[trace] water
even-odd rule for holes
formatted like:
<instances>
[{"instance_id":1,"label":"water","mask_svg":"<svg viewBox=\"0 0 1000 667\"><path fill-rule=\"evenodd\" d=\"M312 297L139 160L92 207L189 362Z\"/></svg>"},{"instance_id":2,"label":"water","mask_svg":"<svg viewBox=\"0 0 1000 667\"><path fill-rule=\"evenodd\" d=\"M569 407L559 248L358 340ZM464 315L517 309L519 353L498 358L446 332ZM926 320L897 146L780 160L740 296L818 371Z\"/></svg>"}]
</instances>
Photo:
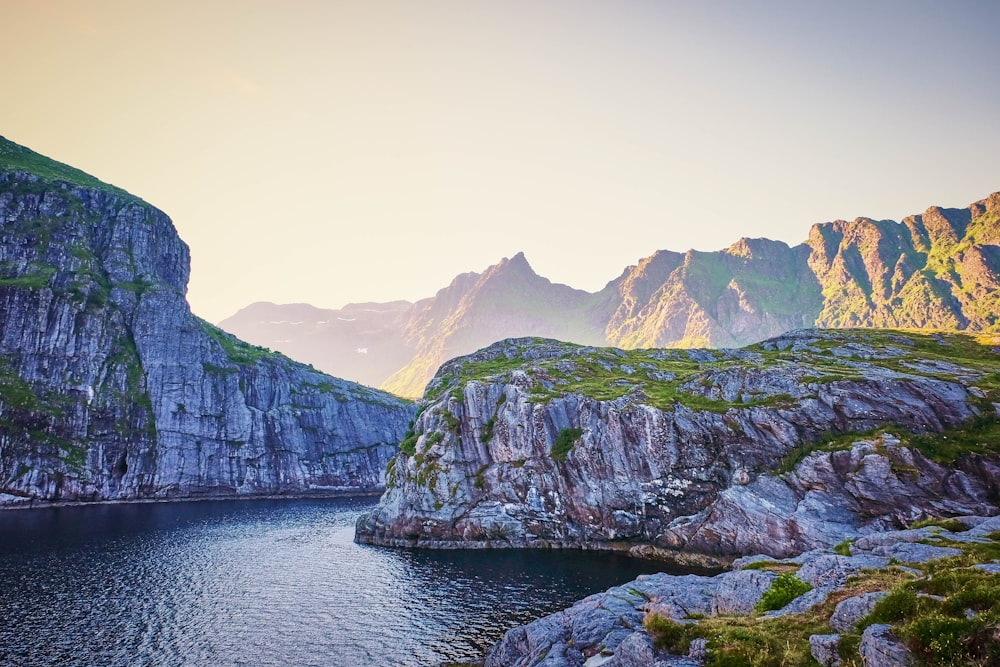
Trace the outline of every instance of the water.
<instances>
[{"instance_id":1,"label":"water","mask_svg":"<svg viewBox=\"0 0 1000 667\"><path fill-rule=\"evenodd\" d=\"M307 666L427 665L479 658L508 628L563 608L589 594L663 568L662 564L606 553L563 551L452 551L398 550L353 544L353 525L359 513L373 506L367 499L225 501L56 508L0 512L0 665L159 665Z\"/></svg>"}]
</instances>

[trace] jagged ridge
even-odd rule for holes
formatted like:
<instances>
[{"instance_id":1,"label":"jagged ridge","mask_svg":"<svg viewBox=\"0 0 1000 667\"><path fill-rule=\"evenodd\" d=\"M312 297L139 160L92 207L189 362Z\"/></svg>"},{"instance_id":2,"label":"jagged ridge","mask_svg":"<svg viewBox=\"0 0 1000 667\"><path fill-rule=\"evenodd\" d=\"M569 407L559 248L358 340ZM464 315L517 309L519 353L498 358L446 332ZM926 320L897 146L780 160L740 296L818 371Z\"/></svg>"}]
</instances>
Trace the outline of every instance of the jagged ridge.
<instances>
[{"instance_id":1,"label":"jagged ridge","mask_svg":"<svg viewBox=\"0 0 1000 667\"><path fill-rule=\"evenodd\" d=\"M587 344L607 344L630 349L646 347L719 347L744 345L802 327L923 327L994 332L1000 330L1000 192L962 209L932 208L898 222L861 218L814 225L805 243L792 247L780 241L744 238L720 252L658 252L630 267L598 293L590 294L550 282L534 273L521 254L477 274L463 274L432 298L366 318L367 330L348 329L337 321L338 311L323 311L321 326L314 319L303 326L275 326L269 322L292 319L279 313L295 311L296 306L272 307L262 322L242 313L225 322L252 340L279 347L334 372L356 368L357 348L368 348L379 359L365 379L401 395L418 396L440 363L505 337L541 336ZM342 348L334 359L329 350Z\"/></svg>"}]
</instances>

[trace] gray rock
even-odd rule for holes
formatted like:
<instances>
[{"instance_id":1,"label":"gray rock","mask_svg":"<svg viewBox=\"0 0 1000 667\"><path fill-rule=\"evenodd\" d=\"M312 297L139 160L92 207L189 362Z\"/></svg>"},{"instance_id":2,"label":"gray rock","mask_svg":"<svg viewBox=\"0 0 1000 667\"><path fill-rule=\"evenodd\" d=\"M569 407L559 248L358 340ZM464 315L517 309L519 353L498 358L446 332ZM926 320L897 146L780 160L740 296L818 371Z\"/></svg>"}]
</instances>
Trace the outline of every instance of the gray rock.
<instances>
[{"instance_id":1,"label":"gray rock","mask_svg":"<svg viewBox=\"0 0 1000 667\"><path fill-rule=\"evenodd\" d=\"M972 566L978 569L990 573L996 574L1000 574L1000 563L984 563Z\"/></svg>"},{"instance_id":2,"label":"gray rock","mask_svg":"<svg viewBox=\"0 0 1000 667\"><path fill-rule=\"evenodd\" d=\"M0 169L0 261L6 277L20 281L0 286L0 352L3 378L30 391L34 398L22 407L0 399L0 415L5 431L0 453L1 504L284 494L372 493L384 488L386 467L416 407L391 395L324 375L286 358L241 342L192 315L185 297L189 272L189 253L166 214L117 190L41 183L36 176Z\"/></svg>"},{"instance_id":3,"label":"gray rock","mask_svg":"<svg viewBox=\"0 0 1000 667\"><path fill-rule=\"evenodd\" d=\"M813 635L809 637L811 656L821 665L825 667L837 667L841 664L838 649L840 638L840 634L828 634L826 635Z\"/></svg>"},{"instance_id":4,"label":"gray rock","mask_svg":"<svg viewBox=\"0 0 1000 667\"><path fill-rule=\"evenodd\" d=\"M546 664L556 656L566 664L576 667L583 664L587 655L592 657L602 650L629 656L646 656L644 647L651 641L643 629L643 620L648 610L679 621L690 614L707 615L711 610L713 596L718 585L717 578L690 575L682 576L657 574L641 576L632 582L586 598L565 610L511 630L488 652L485 661L486 667ZM619 655L610 665L627 664Z\"/></svg>"},{"instance_id":5,"label":"gray rock","mask_svg":"<svg viewBox=\"0 0 1000 667\"><path fill-rule=\"evenodd\" d=\"M689 649L688 657L694 660L703 661L708 657L707 639L703 638L697 638L692 640Z\"/></svg>"},{"instance_id":6,"label":"gray rock","mask_svg":"<svg viewBox=\"0 0 1000 667\"><path fill-rule=\"evenodd\" d=\"M881 531L860 537L853 543L855 548L865 551L873 551L880 547L891 547L904 542L919 542L924 540L935 539L941 533L941 529L936 527L924 527L926 528L891 531Z\"/></svg>"},{"instance_id":7,"label":"gray rock","mask_svg":"<svg viewBox=\"0 0 1000 667\"><path fill-rule=\"evenodd\" d=\"M759 570L738 570L720 575L716 578L718 581L712 601L712 614L743 614L750 613L772 584L777 575L773 573Z\"/></svg>"},{"instance_id":8,"label":"gray rock","mask_svg":"<svg viewBox=\"0 0 1000 667\"><path fill-rule=\"evenodd\" d=\"M863 555L855 556L845 556L829 554L823 554L805 561L796 576L803 581L817 588L827 586L841 587L850 576L866 568L877 567L884 567L887 563L887 559L875 558Z\"/></svg>"},{"instance_id":9,"label":"gray rock","mask_svg":"<svg viewBox=\"0 0 1000 667\"><path fill-rule=\"evenodd\" d=\"M885 597L889 593L882 591L866 593L843 600L836 606L830 620L831 627L841 632L848 632L853 630L858 621L870 614L877 602Z\"/></svg>"},{"instance_id":10,"label":"gray rock","mask_svg":"<svg viewBox=\"0 0 1000 667\"><path fill-rule=\"evenodd\" d=\"M643 632L631 632L626 639L619 644L612 657L604 663L609 667L653 667L655 660L655 652L652 640L649 635ZM584 665L588 667L592 662L588 660Z\"/></svg>"},{"instance_id":11,"label":"gray rock","mask_svg":"<svg viewBox=\"0 0 1000 667\"><path fill-rule=\"evenodd\" d=\"M769 472L790 453L821 434L891 424L922 431L954 426L975 414L966 380L891 373L878 379L809 383L801 379L825 374L808 357L747 367L721 353L697 355L713 366L682 385L681 392L718 401L781 396L773 405L733 406L723 414L678 403L663 408L652 406L639 386L616 399L601 401L575 392L559 392L556 374L536 370L537 363L621 365L612 352L531 339L511 339L443 365L429 391L428 401L415 426L419 456L401 453L394 464L395 478L377 509L357 525L359 542L399 546L548 547L620 545L710 555L712 559L754 553L780 558L830 547L848 538L902 524L914 517L934 512L964 515L997 513L991 484L1000 470L1000 456L958 469L936 463L887 434L855 442L846 450L812 452L790 472L778 476ZM469 365L522 357L525 365L512 371L459 383ZM865 340L861 333L808 332L807 338L818 341L839 336L844 345ZM552 458L553 445L570 429L580 429L564 457ZM850 361L873 378L880 360ZM816 362L829 362L829 355L817 353ZM482 436L485 423L492 425L485 443Z\"/></svg>"},{"instance_id":12,"label":"gray rock","mask_svg":"<svg viewBox=\"0 0 1000 667\"><path fill-rule=\"evenodd\" d=\"M991 516L975 524L968 532L970 534L979 536L986 535L993 532L1000 531L1000 516Z\"/></svg>"},{"instance_id":13,"label":"gray rock","mask_svg":"<svg viewBox=\"0 0 1000 667\"><path fill-rule=\"evenodd\" d=\"M913 664L913 659L907 648L891 633L891 626L884 624L874 624L866 628L863 634L859 649L860 654L866 667L901 667Z\"/></svg>"},{"instance_id":14,"label":"gray rock","mask_svg":"<svg viewBox=\"0 0 1000 667\"><path fill-rule=\"evenodd\" d=\"M962 551L956 548L935 546L926 544L905 542L892 545L887 545L874 548L873 553L897 560L904 563L921 563L961 555Z\"/></svg>"}]
</instances>

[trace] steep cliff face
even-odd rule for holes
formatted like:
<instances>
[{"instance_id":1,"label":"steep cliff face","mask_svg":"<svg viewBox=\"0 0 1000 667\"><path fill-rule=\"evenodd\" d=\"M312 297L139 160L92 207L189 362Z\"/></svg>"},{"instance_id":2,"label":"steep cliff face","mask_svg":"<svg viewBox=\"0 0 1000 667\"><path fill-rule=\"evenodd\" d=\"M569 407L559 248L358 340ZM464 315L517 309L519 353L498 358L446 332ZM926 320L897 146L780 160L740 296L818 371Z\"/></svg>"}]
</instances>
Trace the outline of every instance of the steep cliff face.
<instances>
[{"instance_id":1,"label":"steep cliff face","mask_svg":"<svg viewBox=\"0 0 1000 667\"><path fill-rule=\"evenodd\" d=\"M383 471L414 409L395 397L318 373L288 359L244 343L193 316L185 299L190 255L166 215L131 195L0 138L0 504L45 500L88 500L376 490L384 483Z\"/></svg>"},{"instance_id":2,"label":"steep cliff face","mask_svg":"<svg viewBox=\"0 0 1000 667\"><path fill-rule=\"evenodd\" d=\"M997 412L1000 408L1000 355L963 335L924 335L883 332L809 330L786 335L744 350L625 350L589 348L535 339L508 340L444 365L428 387L424 407L389 470L388 488L378 509L358 522L358 540L377 544L432 546L592 546L655 554L660 550L723 556L758 551L780 555L837 542L867 526L896 524L925 512L984 512L998 504ZM837 435L873 431L868 450L855 451ZM948 431L951 450L934 438L899 434ZM814 449L828 457L797 462Z\"/></svg>"}]
</instances>

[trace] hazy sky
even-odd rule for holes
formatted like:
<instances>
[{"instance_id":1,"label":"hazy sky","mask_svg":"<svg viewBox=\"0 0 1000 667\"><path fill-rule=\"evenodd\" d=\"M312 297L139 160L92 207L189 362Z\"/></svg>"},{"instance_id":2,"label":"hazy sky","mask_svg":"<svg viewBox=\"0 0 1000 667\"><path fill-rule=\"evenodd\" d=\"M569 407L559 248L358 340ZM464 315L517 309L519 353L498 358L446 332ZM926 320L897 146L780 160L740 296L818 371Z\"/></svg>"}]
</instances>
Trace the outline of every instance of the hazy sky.
<instances>
[{"instance_id":1,"label":"hazy sky","mask_svg":"<svg viewBox=\"0 0 1000 667\"><path fill-rule=\"evenodd\" d=\"M718 250L742 236L763 236L801 243L812 223L859 216L896 219L935 204L961 207L1000 188L1000 2L758 2L412 1L405 2L5 0L0 27L0 134L127 189L168 212L193 253L189 298L196 313L217 321L252 301L305 302L337 308L347 302L428 297L460 271L479 270L522 249L537 272L556 281L593 291L657 248Z\"/></svg>"}]
</instances>

